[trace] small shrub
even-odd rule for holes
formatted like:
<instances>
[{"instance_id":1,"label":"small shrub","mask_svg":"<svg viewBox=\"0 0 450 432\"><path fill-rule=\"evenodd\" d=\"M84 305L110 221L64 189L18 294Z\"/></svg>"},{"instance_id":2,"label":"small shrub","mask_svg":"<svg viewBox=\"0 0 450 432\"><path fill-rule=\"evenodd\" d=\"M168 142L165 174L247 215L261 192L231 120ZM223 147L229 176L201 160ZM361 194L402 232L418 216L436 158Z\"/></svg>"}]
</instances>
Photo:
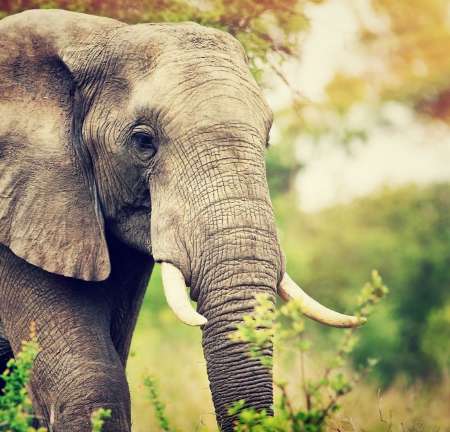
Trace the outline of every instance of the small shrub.
<instances>
[{"instance_id":1,"label":"small shrub","mask_svg":"<svg viewBox=\"0 0 450 432\"><path fill-rule=\"evenodd\" d=\"M30 340L23 342L21 351L15 358L10 360L7 365L7 369L2 373L1 378L4 382L4 387L3 392L0 396L0 431L11 432L47 432L44 428L35 429L32 425L34 420L31 401L26 387L29 381L34 360L39 352L39 347L37 340L35 325L33 323L30 330Z\"/></svg>"},{"instance_id":2,"label":"small shrub","mask_svg":"<svg viewBox=\"0 0 450 432\"><path fill-rule=\"evenodd\" d=\"M105 421L106 420L110 418L112 413L111 409L107 409L101 408L93 412L91 418L92 432L101 432Z\"/></svg>"},{"instance_id":3,"label":"small shrub","mask_svg":"<svg viewBox=\"0 0 450 432\"><path fill-rule=\"evenodd\" d=\"M355 329L346 329L335 354L318 380L307 380L302 372L303 380L299 380L305 397L305 406L301 408L295 407L287 391L286 383L274 380L275 386L279 389L281 396L275 406L275 418L264 410L260 411L246 407L244 399L234 403L228 413L236 417L235 432L276 432L280 431L307 432L322 432L333 413L339 410L339 400L351 391L363 375L376 364L376 359L370 359L362 370L347 377L341 370L358 340ZM243 322L232 336L233 340L247 343L250 357L256 358L266 367L272 367L272 358L264 354L265 350L273 341L278 342L280 346L290 346L299 352L303 364L303 354L310 349L311 343L304 335L304 323L300 303L292 300L276 310L267 295L257 295L258 303L253 314L244 318ZM388 293L388 289L377 272L373 270L371 281L365 284L358 299L356 315L366 318L371 314L375 305Z\"/></svg>"},{"instance_id":4,"label":"small shrub","mask_svg":"<svg viewBox=\"0 0 450 432\"><path fill-rule=\"evenodd\" d=\"M160 397L160 393L155 379L149 376L144 379L144 385L148 388L149 392L149 398L154 408L155 413L159 426L162 431L169 432L175 432L175 429L172 429L165 411L165 406Z\"/></svg>"}]
</instances>

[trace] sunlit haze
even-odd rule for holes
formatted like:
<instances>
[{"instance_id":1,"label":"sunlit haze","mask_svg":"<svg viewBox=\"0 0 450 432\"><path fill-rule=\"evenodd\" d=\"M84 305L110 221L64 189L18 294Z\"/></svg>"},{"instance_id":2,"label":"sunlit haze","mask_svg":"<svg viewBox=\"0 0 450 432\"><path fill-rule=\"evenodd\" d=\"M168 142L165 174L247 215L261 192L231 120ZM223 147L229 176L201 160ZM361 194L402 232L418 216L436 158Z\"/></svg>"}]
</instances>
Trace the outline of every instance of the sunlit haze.
<instances>
[{"instance_id":1,"label":"sunlit haze","mask_svg":"<svg viewBox=\"0 0 450 432\"><path fill-rule=\"evenodd\" d=\"M396 186L412 182L421 184L437 181L450 181L450 129L446 126L422 121L405 107L395 104L389 104L384 109L383 116L389 119L390 126L364 124L364 113L357 113L359 126L364 126L370 131L368 141L353 144L350 152L325 140L318 145L305 136L299 139L297 145L297 153L306 166L298 176L299 204L303 210L311 212L334 204L347 202L354 198L371 192L385 185ZM357 23L351 8L344 2L332 1L310 9L311 28L303 45L300 62L287 64L284 69L295 87L305 96L314 101L320 101L323 95L324 88L337 69L357 72L363 63L363 51L357 55L356 38ZM267 94L272 107L276 110L287 104L290 99L290 90L280 82ZM363 11L362 15L371 26L384 25L374 20L369 11Z\"/></svg>"}]
</instances>

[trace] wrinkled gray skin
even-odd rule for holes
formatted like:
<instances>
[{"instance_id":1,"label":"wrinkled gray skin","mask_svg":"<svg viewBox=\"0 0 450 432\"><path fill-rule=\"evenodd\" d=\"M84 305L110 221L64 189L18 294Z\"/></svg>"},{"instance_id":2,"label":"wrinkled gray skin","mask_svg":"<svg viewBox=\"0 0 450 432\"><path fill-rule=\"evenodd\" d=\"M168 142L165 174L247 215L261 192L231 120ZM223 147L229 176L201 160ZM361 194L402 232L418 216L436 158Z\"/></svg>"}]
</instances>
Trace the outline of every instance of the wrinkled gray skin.
<instances>
[{"instance_id":1,"label":"wrinkled gray skin","mask_svg":"<svg viewBox=\"0 0 450 432\"><path fill-rule=\"evenodd\" d=\"M89 431L89 414L98 407L112 408L113 416L105 431L130 431L130 400L124 369L139 308L154 262L170 262L182 271L198 309L209 321L202 330L204 353L219 427L224 431L232 430L232 419L226 414L230 402L245 398L248 406L271 409L272 382L271 373L247 357L244 346L231 341L227 337L244 315L252 311L255 293L264 292L273 295L284 271L265 174L264 155L272 116L249 71L241 44L227 34L192 23L127 25L114 20L62 11L30 11L0 20L0 318L5 330L0 342L0 366L29 334L30 322L35 321L42 350L35 363L31 387L34 406L43 423L56 431ZM151 136L157 151L139 141L138 132Z\"/></svg>"}]
</instances>

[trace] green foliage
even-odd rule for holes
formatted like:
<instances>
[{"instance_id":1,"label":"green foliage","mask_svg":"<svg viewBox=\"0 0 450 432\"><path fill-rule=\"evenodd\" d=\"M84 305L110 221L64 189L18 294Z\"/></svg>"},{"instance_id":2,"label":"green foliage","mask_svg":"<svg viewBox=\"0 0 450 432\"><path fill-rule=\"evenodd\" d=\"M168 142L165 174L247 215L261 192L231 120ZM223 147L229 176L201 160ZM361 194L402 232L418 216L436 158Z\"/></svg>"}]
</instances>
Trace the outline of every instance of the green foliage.
<instances>
[{"instance_id":1,"label":"green foliage","mask_svg":"<svg viewBox=\"0 0 450 432\"><path fill-rule=\"evenodd\" d=\"M360 330L354 329L345 330L334 354L318 378L309 380L305 377L303 367L303 356L307 354L311 347L311 342L305 335L305 327L301 307L297 301L291 301L275 309L270 297L257 294L254 313L245 317L242 323L231 336L234 341L247 343L249 356L260 360L265 367L272 367L272 362L266 354L266 350L274 342L276 348L288 346L290 350L301 354L302 363L298 372L298 386L302 388L305 398L304 406L298 407L296 401L289 395L286 383L275 379L274 382L279 394L275 407L275 417L268 411L248 408L244 400L237 401L230 407L229 412L236 420L234 431L239 432L323 432L333 414L340 409L339 400L353 390L355 384L377 363L375 359L368 360L366 365L357 372L348 372L347 364L351 353L358 342ZM373 271L370 281L364 285L358 298L355 314L364 319L373 313L377 304L386 296L388 290L378 273ZM160 430L172 431L154 378L147 378L144 383L150 392L150 398L154 407Z\"/></svg>"},{"instance_id":2,"label":"green foliage","mask_svg":"<svg viewBox=\"0 0 450 432\"><path fill-rule=\"evenodd\" d=\"M301 280L304 287L314 287L314 295L325 303L341 310L348 308L357 294L354 288L361 284L372 267L376 267L389 283L391 294L388 302L380 307L361 331L362 337L352 356L356 365L363 366L368 358L377 357L382 352L383 361L376 365L372 377L381 380L382 386L389 386L397 377L404 376L409 380L438 378L444 371L435 357L437 351L426 349L423 342L430 314L449 302L450 274L448 270L450 259L450 225L447 218L450 213L450 184L437 184L426 187L408 186L397 189L385 189L346 205L339 205L314 214L302 214L295 206L295 201L284 196L276 198L274 202L284 251L288 259L288 273L297 280ZM325 350L333 342L336 333L316 329L322 333L321 349Z\"/></svg>"},{"instance_id":3,"label":"green foliage","mask_svg":"<svg viewBox=\"0 0 450 432\"><path fill-rule=\"evenodd\" d=\"M244 399L235 403L229 410L229 414L236 417L236 423L233 431L240 432L284 432L289 430L289 420L283 416L284 412L274 417L269 414L264 410L259 411L252 408L246 408Z\"/></svg>"},{"instance_id":4,"label":"green foliage","mask_svg":"<svg viewBox=\"0 0 450 432\"><path fill-rule=\"evenodd\" d=\"M148 395L153 406L158 423L161 430L167 432L173 432L176 430L171 428L168 418L165 411L165 405L161 400L158 387L156 381L153 377L145 377L144 384L149 391Z\"/></svg>"},{"instance_id":5,"label":"green foliage","mask_svg":"<svg viewBox=\"0 0 450 432\"><path fill-rule=\"evenodd\" d=\"M300 374L305 400L305 407L297 408L288 393L286 384L275 379L275 386L279 389L281 396L275 407L276 414L274 418L266 411L247 408L243 400L236 402L228 412L236 418L235 432L268 432L289 430L296 432L320 432L324 430L329 419L340 407L338 401L345 395L349 393L362 374L364 374L376 364L376 360L370 359L363 370L348 377L342 370L358 340L356 329L352 328L345 331L334 355L320 378L315 380L307 380L302 369ZM286 346L303 354L310 349L311 343L304 335L305 329L300 302L291 301L277 309L274 308L273 303L267 295L256 295L257 304L253 314L244 318L243 323L238 326L231 338L236 341L247 343L250 357L259 359L264 366L272 367L271 358L265 354L266 349L275 341L275 346ZM371 280L365 284L358 299L358 304L355 314L362 318L366 318L373 312L374 308L388 293L388 289L377 272L373 270Z\"/></svg>"},{"instance_id":6,"label":"green foliage","mask_svg":"<svg viewBox=\"0 0 450 432\"><path fill-rule=\"evenodd\" d=\"M93 412L91 418L92 432L101 432L103 427L106 420L110 418L112 413L111 409L107 409L101 408Z\"/></svg>"},{"instance_id":7,"label":"green foliage","mask_svg":"<svg viewBox=\"0 0 450 432\"><path fill-rule=\"evenodd\" d=\"M421 339L421 350L435 360L441 370L449 372L450 368L450 303L449 303L440 308L433 309L428 316L427 320Z\"/></svg>"},{"instance_id":8,"label":"green foliage","mask_svg":"<svg viewBox=\"0 0 450 432\"><path fill-rule=\"evenodd\" d=\"M259 359L262 364L267 367L272 367L272 360L271 356L267 356L265 352L271 345L278 326L273 324L276 322L278 315L277 311L273 308L273 303L268 296L260 294L256 296L257 303L254 314L244 316L242 323L237 326L237 331L231 335L232 340L239 342L244 342L248 344L249 355L253 358Z\"/></svg>"},{"instance_id":9,"label":"green foliage","mask_svg":"<svg viewBox=\"0 0 450 432\"><path fill-rule=\"evenodd\" d=\"M33 422L33 415L31 402L26 387L29 381L32 367L35 359L39 352L39 347L34 326L31 328L31 336L29 341L23 342L21 351L16 357L8 362L7 368L0 377L4 383L4 387L3 392L0 396L0 430L7 432L45 432L45 429L41 428L37 430L32 426Z\"/></svg>"}]
</instances>

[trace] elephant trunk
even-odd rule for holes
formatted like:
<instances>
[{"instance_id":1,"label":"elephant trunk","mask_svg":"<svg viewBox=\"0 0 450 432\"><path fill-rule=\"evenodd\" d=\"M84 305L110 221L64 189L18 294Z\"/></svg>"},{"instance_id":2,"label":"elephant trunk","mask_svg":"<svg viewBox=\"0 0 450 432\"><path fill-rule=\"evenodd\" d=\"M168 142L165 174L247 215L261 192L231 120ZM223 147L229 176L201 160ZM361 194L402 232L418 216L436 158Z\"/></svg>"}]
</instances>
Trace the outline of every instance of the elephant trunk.
<instances>
[{"instance_id":1,"label":"elephant trunk","mask_svg":"<svg viewBox=\"0 0 450 432\"><path fill-rule=\"evenodd\" d=\"M259 360L250 358L246 344L233 342L230 338L236 327L242 320L243 315L252 313L254 301L247 299L239 300L239 294L223 296L223 306L219 305L204 314L210 319L203 329L203 348L207 365L207 369L218 425L222 431L232 431L234 418L227 413L229 409L236 401L245 400L245 406L272 413L273 389L272 370L262 365ZM273 355L271 347L264 353L269 356ZM233 306L226 302L231 302L228 297L235 297L232 301ZM234 312L223 312L232 307ZM241 290L248 290L247 286L243 286ZM240 297L245 299L245 294Z\"/></svg>"},{"instance_id":2,"label":"elephant trunk","mask_svg":"<svg viewBox=\"0 0 450 432\"><path fill-rule=\"evenodd\" d=\"M257 360L250 357L247 345L229 338L235 331L237 325L243 322L243 317L252 313L256 304L255 293L265 293L274 300L281 269L279 248L274 231L252 227L229 229L209 238L205 250L209 251L210 261L193 285L193 293L198 292L198 312L208 320L203 327L203 347L206 360L209 380L218 423L222 431L232 431L234 418L227 413L234 402L245 399L245 406L272 413L273 393L272 371ZM271 356L273 351L269 347L264 354Z\"/></svg>"}]
</instances>

